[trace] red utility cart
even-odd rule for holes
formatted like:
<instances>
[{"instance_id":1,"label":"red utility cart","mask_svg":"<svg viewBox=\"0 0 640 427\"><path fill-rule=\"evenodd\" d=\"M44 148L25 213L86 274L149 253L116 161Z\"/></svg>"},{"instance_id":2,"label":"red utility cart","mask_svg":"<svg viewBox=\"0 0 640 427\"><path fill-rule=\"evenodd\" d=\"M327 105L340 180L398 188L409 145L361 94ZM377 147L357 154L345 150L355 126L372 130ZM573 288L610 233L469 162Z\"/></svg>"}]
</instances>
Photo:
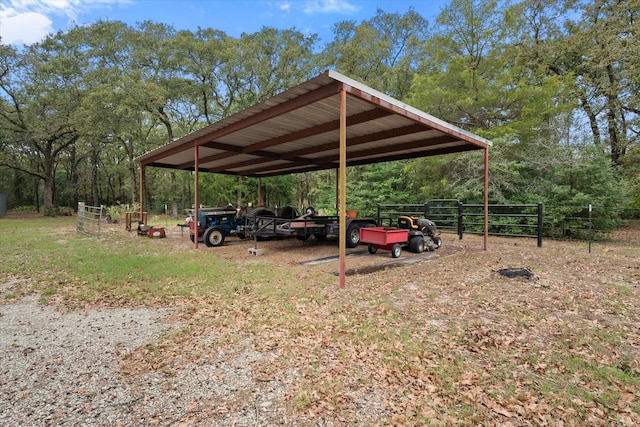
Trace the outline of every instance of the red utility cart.
<instances>
[{"instance_id":1,"label":"red utility cart","mask_svg":"<svg viewBox=\"0 0 640 427\"><path fill-rule=\"evenodd\" d=\"M402 251L402 246L406 245L409 239L409 230L392 227L368 227L360 229L360 243L368 243L368 249L369 253L374 254L380 249L390 250L393 258L398 258Z\"/></svg>"}]
</instances>

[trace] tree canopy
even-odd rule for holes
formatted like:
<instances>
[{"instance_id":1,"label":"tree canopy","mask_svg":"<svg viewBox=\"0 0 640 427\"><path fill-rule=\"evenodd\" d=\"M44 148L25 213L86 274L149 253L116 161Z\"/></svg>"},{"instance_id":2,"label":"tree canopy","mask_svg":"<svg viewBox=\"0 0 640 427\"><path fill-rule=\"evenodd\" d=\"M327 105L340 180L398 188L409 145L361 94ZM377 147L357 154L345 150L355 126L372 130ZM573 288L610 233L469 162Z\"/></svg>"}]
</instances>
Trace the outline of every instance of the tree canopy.
<instances>
[{"instance_id":1,"label":"tree canopy","mask_svg":"<svg viewBox=\"0 0 640 427\"><path fill-rule=\"evenodd\" d=\"M54 215L60 207L75 207L79 201L108 205L135 203L139 189L136 156L254 104L331 68L429 113L494 141L491 157L490 199L501 202L543 202L559 205L587 202L640 208L640 128L638 15L640 0L490 0L451 0L432 23L411 9L405 15L378 10L369 20L336 22L333 40L320 46L318 36L298 30L267 28L235 38L213 28L178 31L168 24L147 21L132 26L116 21L100 21L53 35L21 49L0 44L0 191L6 194L10 208L32 205ZM470 202L479 201L482 191L482 161L472 153L357 167L349 171L348 205L363 212L375 210L375 203L418 203L433 198L457 198ZM310 205L332 209L335 203L335 176L326 171L262 180L260 192L256 180L213 175L202 179L201 198L206 204L247 203ZM192 205L192 178L188 172L149 168L145 181L146 204L157 211L170 204L174 212Z\"/></svg>"}]
</instances>

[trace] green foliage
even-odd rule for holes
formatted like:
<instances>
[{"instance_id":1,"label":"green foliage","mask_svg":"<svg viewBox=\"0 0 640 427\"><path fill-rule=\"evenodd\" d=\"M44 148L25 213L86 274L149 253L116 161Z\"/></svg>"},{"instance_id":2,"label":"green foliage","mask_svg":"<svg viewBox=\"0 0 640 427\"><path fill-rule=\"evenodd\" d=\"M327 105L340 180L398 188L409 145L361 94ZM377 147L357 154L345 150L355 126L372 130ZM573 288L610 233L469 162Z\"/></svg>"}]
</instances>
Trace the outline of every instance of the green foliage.
<instances>
[{"instance_id":1,"label":"green foliage","mask_svg":"<svg viewBox=\"0 0 640 427\"><path fill-rule=\"evenodd\" d=\"M636 145L636 146L628 148L625 156L624 165L624 169L622 169L621 174L627 180L630 190L630 195L631 199L630 206L633 210L640 211L640 145Z\"/></svg>"},{"instance_id":2,"label":"green foliage","mask_svg":"<svg viewBox=\"0 0 640 427\"><path fill-rule=\"evenodd\" d=\"M119 204L111 206L106 207L106 214L114 221L124 224L126 219L126 213L131 212L139 212L140 208L138 203L134 203L132 204Z\"/></svg>"},{"instance_id":3,"label":"green foliage","mask_svg":"<svg viewBox=\"0 0 640 427\"><path fill-rule=\"evenodd\" d=\"M439 198L443 199L452 198L451 186L448 185L448 178L446 175L446 168L450 160L449 156L436 156L420 158L407 163L403 172L406 178L407 190L412 196L414 202L419 202Z\"/></svg>"},{"instance_id":4,"label":"green foliage","mask_svg":"<svg viewBox=\"0 0 640 427\"><path fill-rule=\"evenodd\" d=\"M378 10L368 20L337 22L332 40L320 47L317 36L292 29L280 30L268 27L234 38L212 27L182 32L162 23L143 22L131 27L121 22L101 21L53 35L20 51L0 45L0 183L11 207L43 203L47 214L56 214L58 207L75 207L79 199L95 205L117 205L139 201L140 176L135 157L269 97L303 81L330 67L422 110L496 142L490 151L490 200L499 203L544 203L559 209L549 214L553 223L579 213L559 207L597 205L604 230L615 226L618 217L628 216L625 207L640 209L638 88L639 84L637 31L633 31L638 0L590 2L450 0L432 24L411 9L405 15ZM435 198L454 198L470 203L483 201L483 161L481 153L465 153L349 169L347 206L364 214L374 212L376 203L416 203ZM292 205L336 209L335 170L264 179L258 192L258 180L200 173L200 200L207 205L259 203L274 206ZM194 184L190 172L148 168L145 175L145 210L159 212L170 205L173 211L192 207Z\"/></svg>"},{"instance_id":5,"label":"green foliage","mask_svg":"<svg viewBox=\"0 0 640 427\"><path fill-rule=\"evenodd\" d=\"M322 55L324 61L349 77L362 81L381 91L402 100L408 93L416 65L423 56L423 43L427 34L428 22L411 8L405 15L387 13L378 9L375 16L371 19L357 23L353 21L341 21L334 26L335 40L327 45Z\"/></svg>"},{"instance_id":6,"label":"green foliage","mask_svg":"<svg viewBox=\"0 0 640 427\"><path fill-rule=\"evenodd\" d=\"M408 192L407 179L404 170L406 162L388 162L351 168L348 170L347 183L347 209L355 209L363 216L374 216L377 204L397 204L414 203L414 196Z\"/></svg>"}]
</instances>

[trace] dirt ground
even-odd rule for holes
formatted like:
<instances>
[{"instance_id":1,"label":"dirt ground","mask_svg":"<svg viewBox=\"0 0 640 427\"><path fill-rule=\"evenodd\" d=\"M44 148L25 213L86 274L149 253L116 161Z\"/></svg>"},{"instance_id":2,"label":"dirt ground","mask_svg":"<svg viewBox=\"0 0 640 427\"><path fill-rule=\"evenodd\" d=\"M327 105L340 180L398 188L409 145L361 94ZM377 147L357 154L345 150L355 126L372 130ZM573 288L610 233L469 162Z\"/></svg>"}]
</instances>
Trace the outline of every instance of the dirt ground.
<instances>
[{"instance_id":1,"label":"dirt ground","mask_svg":"<svg viewBox=\"0 0 640 427\"><path fill-rule=\"evenodd\" d=\"M302 241L295 238L279 238L257 241L250 239L241 239L231 236L226 238L222 246L210 248L200 241L198 245L198 250L205 250L226 257L233 258L240 262L264 261L276 265L305 265L317 271L329 272L337 275L340 269L339 260L339 247L337 238L330 237L323 241L318 241L311 237L306 241ZM410 252L408 247L404 247L399 258L393 259L389 250L380 249L374 254L369 253L366 245L360 245L355 248L346 248L346 258L345 267L347 276L370 273L379 270L393 268L433 258L447 256L466 249L467 245L458 239L457 235L446 233L441 233L443 244L440 248L418 254ZM166 226L167 237L174 246L187 250L192 249L194 245L189 238L187 230L181 231L180 227L174 226ZM479 245L477 249L482 249L482 241L477 241L477 236L469 236L475 241L473 245ZM528 241L535 247L536 243L535 238ZM259 254L255 255L254 249L258 249Z\"/></svg>"},{"instance_id":2,"label":"dirt ground","mask_svg":"<svg viewBox=\"0 0 640 427\"><path fill-rule=\"evenodd\" d=\"M519 426L640 425L640 222L634 222L614 234L613 239L589 245L585 242L545 240L539 249L535 239L490 238L485 252L481 236L444 234L442 248L416 255L406 250L396 260L384 249L370 255L364 245L346 251L346 290L338 289L338 246L335 240L305 242L293 239L254 242L230 237L222 247L210 248L201 243L198 250L235 262L241 272L257 263L298 273L300 280L271 291L253 282L227 298L213 292L195 297L176 298L162 306L133 307L85 306L82 313L38 305L34 296L0 305L0 323L4 332L0 373L0 422L7 425L71 425L264 426L279 425L322 426L432 425ZM180 256L189 256L194 247L185 231L165 224L168 237L156 243L169 246ZM535 277L526 280L501 277L500 268L528 268ZM110 224L103 231L143 240L119 224ZM257 245L260 255L250 253Z\"/></svg>"}]
</instances>

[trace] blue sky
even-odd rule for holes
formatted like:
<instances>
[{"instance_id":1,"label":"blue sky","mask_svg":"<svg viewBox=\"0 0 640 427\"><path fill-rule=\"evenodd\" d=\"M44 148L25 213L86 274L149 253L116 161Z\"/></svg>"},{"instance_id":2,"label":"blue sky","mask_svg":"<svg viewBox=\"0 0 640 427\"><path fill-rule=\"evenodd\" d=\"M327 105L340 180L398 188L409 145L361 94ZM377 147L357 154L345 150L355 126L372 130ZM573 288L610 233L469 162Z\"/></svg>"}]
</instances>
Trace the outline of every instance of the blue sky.
<instances>
[{"instance_id":1,"label":"blue sky","mask_svg":"<svg viewBox=\"0 0 640 427\"><path fill-rule=\"evenodd\" d=\"M448 1L444 0L226 0L0 0L0 35L3 44L21 45L39 42L48 34L67 29L74 25L88 25L100 20L122 21L131 25L146 20L170 24L177 29L215 28L237 38L242 32L253 33L265 25L282 29L294 27L305 33L318 33L323 44L333 39L332 24L345 20L361 21L373 17L378 7L388 13L406 13L411 6L431 23Z\"/></svg>"}]
</instances>

